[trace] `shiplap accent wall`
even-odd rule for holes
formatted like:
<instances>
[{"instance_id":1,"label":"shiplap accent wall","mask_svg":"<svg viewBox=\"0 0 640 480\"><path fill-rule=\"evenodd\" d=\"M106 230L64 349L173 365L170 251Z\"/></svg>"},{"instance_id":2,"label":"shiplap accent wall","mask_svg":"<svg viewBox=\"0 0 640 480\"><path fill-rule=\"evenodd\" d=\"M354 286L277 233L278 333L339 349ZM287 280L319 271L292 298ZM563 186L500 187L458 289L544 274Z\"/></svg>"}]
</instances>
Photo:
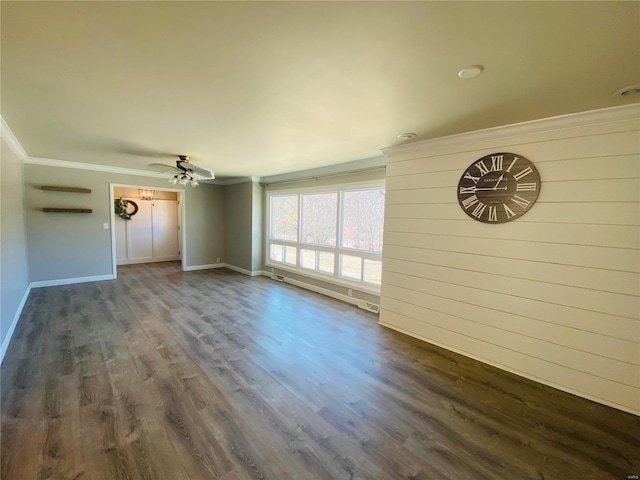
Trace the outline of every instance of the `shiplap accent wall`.
<instances>
[{"instance_id":1,"label":"shiplap accent wall","mask_svg":"<svg viewBox=\"0 0 640 480\"><path fill-rule=\"evenodd\" d=\"M380 324L543 383L640 415L640 106L634 105L542 120L405 145L387 149L387 189ZM462 172L474 161L492 152L514 152L534 162L543 181L537 203L522 217L507 224L489 225L470 219L457 204L456 188Z\"/></svg>"}]
</instances>

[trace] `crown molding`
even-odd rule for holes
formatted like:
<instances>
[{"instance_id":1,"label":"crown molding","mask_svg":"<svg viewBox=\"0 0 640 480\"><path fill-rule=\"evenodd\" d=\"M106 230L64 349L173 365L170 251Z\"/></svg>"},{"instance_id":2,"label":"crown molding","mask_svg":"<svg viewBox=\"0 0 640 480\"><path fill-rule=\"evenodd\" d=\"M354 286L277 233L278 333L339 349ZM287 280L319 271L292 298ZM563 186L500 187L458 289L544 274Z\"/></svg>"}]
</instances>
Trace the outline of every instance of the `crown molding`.
<instances>
[{"instance_id":1,"label":"crown molding","mask_svg":"<svg viewBox=\"0 0 640 480\"><path fill-rule=\"evenodd\" d=\"M27 157L24 161L24 163L37 165L86 170L141 176L156 178L168 177L168 174L135 169L97 164L92 164L62 160L34 157Z\"/></svg>"},{"instance_id":2,"label":"crown molding","mask_svg":"<svg viewBox=\"0 0 640 480\"><path fill-rule=\"evenodd\" d=\"M85 170L112 173L141 176L155 178L168 178L172 176L172 173L162 173L144 170L134 169L97 164L92 164L79 162L27 156L23 161L27 164ZM221 185L220 186L259 181L259 177L242 177L232 178L225 180L200 180L201 184Z\"/></svg>"},{"instance_id":3,"label":"crown molding","mask_svg":"<svg viewBox=\"0 0 640 480\"><path fill-rule=\"evenodd\" d=\"M382 168L386 167L387 159L385 156L379 156L317 168L287 173L261 177L259 182L263 185L266 185L296 181L331 176L344 175Z\"/></svg>"},{"instance_id":4,"label":"crown molding","mask_svg":"<svg viewBox=\"0 0 640 480\"><path fill-rule=\"evenodd\" d=\"M251 176L245 177L235 177L223 180L215 180L207 181L207 183L224 186L229 185L244 183L248 183L250 182L255 183L259 182L259 177Z\"/></svg>"},{"instance_id":5,"label":"crown molding","mask_svg":"<svg viewBox=\"0 0 640 480\"><path fill-rule=\"evenodd\" d=\"M8 145L17 156L24 162L28 157L28 155L7 124L2 116L0 116L0 136Z\"/></svg>"},{"instance_id":6,"label":"crown molding","mask_svg":"<svg viewBox=\"0 0 640 480\"><path fill-rule=\"evenodd\" d=\"M640 103L562 115L474 131L419 141L380 149L387 157L401 153L409 153L435 147L445 147L453 145L464 146L484 141L498 141L520 135L533 134L578 127L632 120L637 120L640 124Z\"/></svg>"}]
</instances>

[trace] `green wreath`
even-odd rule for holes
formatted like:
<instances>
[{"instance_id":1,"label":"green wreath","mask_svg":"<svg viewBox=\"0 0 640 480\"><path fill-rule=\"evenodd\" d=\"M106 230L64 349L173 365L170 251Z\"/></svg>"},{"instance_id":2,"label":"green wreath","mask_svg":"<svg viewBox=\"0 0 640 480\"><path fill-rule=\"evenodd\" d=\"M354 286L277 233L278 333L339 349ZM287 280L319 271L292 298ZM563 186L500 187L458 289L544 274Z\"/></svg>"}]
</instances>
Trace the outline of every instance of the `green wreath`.
<instances>
[{"instance_id":1,"label":"green wreath","mask_svg":"<svg viewBox=\"0 0 640 480\"><path fill-rule=\"evenodd\" d=\"M132 216L138 212L138 206L135 202L121 198L114 199L115 213L120 217L125 220L130 220ZM133 206L133 211L129 211L129 205Z\"/></svg>"}]
</instances>

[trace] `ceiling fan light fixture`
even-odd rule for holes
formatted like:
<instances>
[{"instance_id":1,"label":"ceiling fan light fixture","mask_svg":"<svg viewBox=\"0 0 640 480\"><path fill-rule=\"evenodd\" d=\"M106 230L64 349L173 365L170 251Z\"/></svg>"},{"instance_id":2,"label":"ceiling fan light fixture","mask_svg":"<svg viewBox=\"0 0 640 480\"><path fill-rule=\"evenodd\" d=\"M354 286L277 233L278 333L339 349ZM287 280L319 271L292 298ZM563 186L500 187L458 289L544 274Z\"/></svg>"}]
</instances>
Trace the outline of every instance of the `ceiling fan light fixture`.
<instances>
[{"instance_id":1,"label":"ceiling fan light fixture","mask_svg":"<svg viewBox=\"0 0 640 480\"><path fill-rule=\"evenodd\" d=\"M189 184L193 187L200 185L199 180L207 180L214 179L215 176L212 170L195 165L189 162L189 157L185 155L178 155L179 159L176 163L176 167L170 167L166 165L154 163L149 165L155 167L162 167L171 170L162 173L172 173L172 176L167 180L170 184L174 185L178 184L183 185Z\"/></svg>"}]
</instances>

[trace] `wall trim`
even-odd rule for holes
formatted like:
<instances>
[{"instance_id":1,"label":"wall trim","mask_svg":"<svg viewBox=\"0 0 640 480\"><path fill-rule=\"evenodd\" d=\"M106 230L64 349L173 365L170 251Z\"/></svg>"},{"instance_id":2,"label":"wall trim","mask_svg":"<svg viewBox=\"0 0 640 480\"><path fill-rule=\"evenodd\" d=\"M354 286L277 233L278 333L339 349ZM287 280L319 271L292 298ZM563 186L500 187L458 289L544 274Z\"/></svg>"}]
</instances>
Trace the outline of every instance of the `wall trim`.
<instances>
[{"instance_id":1,"label":"wall trim","mask_svg":"<svg viewBox=\"0 0 640 480\"><path fill-rule=\"evenodd\" d=\"M24 162L28 159L28 155L4 119L0 115L0 137L5 140L8 145L19 158Z\"/></svg>"},{"instance_id":2,"label":"wall trim","mask_svg":"<svg viewBox=\"0 0 640 480\"><path fill-rule=\"evenodd\" d=\"M39 157L29 157L24 150L20 150L25 154L21 157L24 163L37 165L46 166L104 172L158 178L169 178L174 174L170 173L162 173L154 171L136 169L100 164L94 164L64 160ZM232 178L225 180L216 180L216 179L200 181L201 184L208 184L224 186L240 183L259 182L259 177L252 176L250 177L242 177ZM15 151L19 155L22 153ZM21 149L18 142L17 146Z\"/></svg>"},{"instance_id":3,"label":"wall trim","mask_svg":"<svg viewBox=\"0 0 640 480\"><path fill-rule=\"evenodd\" d=\"M590 395L585 392L575 390L546 380L506 366L452 347L416 334L391 324L379 320L379 325L431 344L456 353L468 358L471 358L478 361L536 382L586 399L601 404L629 413L640 416L640 410L636 410L601 398Z\"/></svg>"},{"instance_id":4,"label":"wall trim","mask_svg":"<svg viewBox=\"0 0 640 480\"><path fill-rule=\"evenodd\" d=\"M311 179L315 179L323 177L338 176L385 168L388 159L384 156L378 156L369 158L317 168L287 173L261 177L260 184L265 186L274 184L294 182Z\"/></svg>"},{"instance_id":5,"label":"wall trim","mask_svg":"<svg viewBox=\"0 0 640 480\"><path fill-rule=\"evenodd\" d=\"M0 365L3 361L16 327L21 316L24 307L31 291L31 285L29 285L26 290L17 309L11 324L9 328L2 344L0 347Z\"/></svg>"},{"instance_id":6,"label":"wall trim","mask_svg":"<svg viewBox=\"0 0 640 480\"><path fill-rule=\"evenodd\" d=\"M205 264L201 265L185 266L182 271L193 271L211 269L217 268L221 268L225 267L225 263L216 263L212 264Z\"/></svg>"},{"instance_id":7,"label":"wall trim","mask_svg":"<svg viewBox=\"0 0 640 480\"><path fill-rule=\"evenodd\" d=\"M141 170L122 167L118 167L99 164L93 164L78 162L45 158L33 157L29 157L24 160L25 163L46 166L86 170L133 175L157 178L169 178L170 175L146 170Z\"/></svg>"},{"instance_id":8,"label":"wall trim","mask_svg":"<svg viewBox=\"0 0 640 480\"><path fill-rule=\"evenodd\" d=\"M117 277L113 274L105 274L107 275L102 275L83 277L68 278L62 279L51 280L31 282L30 288L37 288L53 286L68 285L73 284L94 282L97 281L113 280Z\"/></svg>"},{"instance_id":9,"label":"wall trim","mask_svg":"<svg viewBox=\"0 0 640 480\"><path fill-rule=\"evenodd\" d=\"M262 270L256 271L250 271L246 269L229 264L225 263L224 267L237 272L253 277L262 275L264 273Z\"/></svg>"},{"instance_id":10,"label":"wall trim","mask_svg":"<svg viewBox=\"0 0 640 480\"><path fill-rule=\"evenodd\" d=\"M220 185L224 186L229 185L252 182L253 183L259 182L259 177L251 176L245 177L236 177L223 180L213 180L210 182L216 185Z\"/></svg>"},{"instance_id":11,"label":"wall trim","mask_svg":"<svg viewBox=\"0 0 640 480\"><path fill-rule=\"evenodd\" d=\"M418 152L426 148L445 147L454 145L461 146L476 143L482 141L498 141L520 135L527 135L571 128L607 123L611 123L629 120L640 120L640 103L633 104L568 114L495 127L441 137L401 145L391 146L380 150L386 155L391 154Z\"/></svg>"},{"instance_id":12,"label":"wall trim","mask_svg":"<svg viewBox=\"0 0 640 480\"><path fill-rule=\"evenodd\" d=\"M136 259L128 259L124 261L117 262L117 266L122 266L138 264L149 263L163 262L174 261L180 261L182 257L178 256L173 257L148 257Z\"/></svg>"}]
</instances>

